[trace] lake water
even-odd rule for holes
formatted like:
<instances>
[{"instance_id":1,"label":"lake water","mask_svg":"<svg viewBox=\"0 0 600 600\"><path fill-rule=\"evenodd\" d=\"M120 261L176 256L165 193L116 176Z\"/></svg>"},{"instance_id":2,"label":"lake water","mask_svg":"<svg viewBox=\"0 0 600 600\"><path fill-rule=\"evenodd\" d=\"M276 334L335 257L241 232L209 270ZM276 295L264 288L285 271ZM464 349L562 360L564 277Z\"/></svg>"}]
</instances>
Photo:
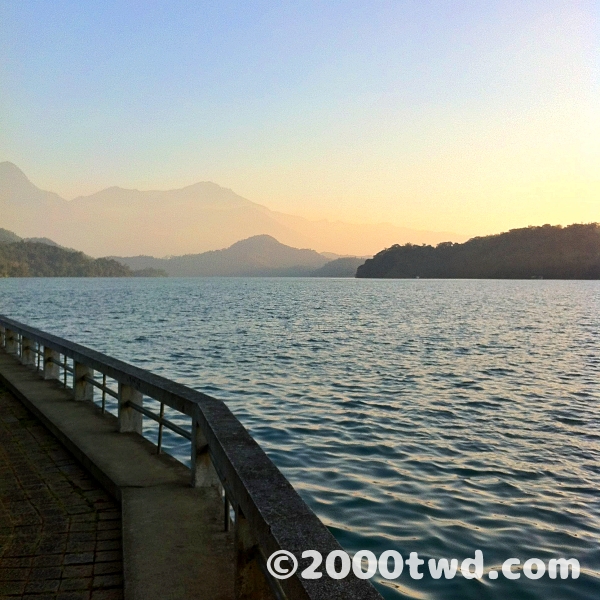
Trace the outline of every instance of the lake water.
<instances>
[{"instance_id":1,"label":"lake water","mask_svg":"<svg viewBox=\"0 0 600 600\"><path fill-rule=\"evenodd\" d=\"M482 549L487 572L509 558L578 558L583 569L579 579L504 580L431 579L412 580L406 570L396 582L374 581L388 599L600 599L600 282L283 279L0 279L0 313L138 365L223 399L347 550L418 552L421 558L465 558ZM188 448L170 436L166 444L184 460Z\"/></svg>"}]
</instances>

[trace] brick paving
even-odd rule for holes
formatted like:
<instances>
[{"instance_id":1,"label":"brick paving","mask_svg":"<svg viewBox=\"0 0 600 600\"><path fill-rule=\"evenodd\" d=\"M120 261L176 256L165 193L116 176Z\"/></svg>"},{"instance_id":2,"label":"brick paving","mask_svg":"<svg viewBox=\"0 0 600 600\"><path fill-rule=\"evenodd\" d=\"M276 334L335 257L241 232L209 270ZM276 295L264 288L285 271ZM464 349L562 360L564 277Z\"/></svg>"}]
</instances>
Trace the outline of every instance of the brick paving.
<instances>
[{"instance_id":1,"label":"brick paving","mask_svg":"<svg viewBox=\"0 0 600 600\"><path fill-rule=\"evenodd\" d=\"M0 599L71 600L122 600L123 594L120 508L77 463L52 435L10 394L0 385Z\"/></svg>"}]
</instances>

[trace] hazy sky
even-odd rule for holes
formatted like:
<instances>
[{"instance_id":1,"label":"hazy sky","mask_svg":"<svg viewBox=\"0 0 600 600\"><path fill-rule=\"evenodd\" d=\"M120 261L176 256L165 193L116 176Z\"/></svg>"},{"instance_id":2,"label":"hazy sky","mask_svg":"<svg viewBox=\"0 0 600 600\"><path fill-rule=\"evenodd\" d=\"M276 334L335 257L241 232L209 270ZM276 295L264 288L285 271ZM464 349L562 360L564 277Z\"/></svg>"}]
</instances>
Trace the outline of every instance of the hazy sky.
<instances>
[{"instance_id":1,"label":"hazy sky","mask_svg":"<svg viewBox=\"0 0 600 600\"><path fill-rule=\"evenodd\" d=\"M306 216L370 222L387 221L410 227L478 234L531 224L600 221L600 1L534 1L305 1L289 2L113 1L0 0L0 159L15 162L36 185L70 198L114 185L143 189L174 188L209 179L269 208Z\"/></svg>"}]
</instances>

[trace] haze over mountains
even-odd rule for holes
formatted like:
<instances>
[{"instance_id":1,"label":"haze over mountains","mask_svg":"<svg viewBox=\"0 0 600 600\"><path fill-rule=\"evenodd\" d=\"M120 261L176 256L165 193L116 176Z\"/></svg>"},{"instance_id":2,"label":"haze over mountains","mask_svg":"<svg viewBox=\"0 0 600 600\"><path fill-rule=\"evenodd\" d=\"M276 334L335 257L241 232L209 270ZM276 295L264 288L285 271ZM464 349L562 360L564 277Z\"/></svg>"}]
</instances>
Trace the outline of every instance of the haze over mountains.
<instances>
[{"instance_id":1,"label":"haze over mountains","mask_svg":"<svg viewBox=\"0 0 600 600\"><path fill-rule=\"evenodd\" d=\"M312 250L294 248L280 243L273 237L266 235L259 235L237 242L226 249L161 259L147 256L127 257L112 257L133 270L152 269L164 270L169 276L198 277L219 276L310 276L316 270L331 262L328 258ZM360 259L361 265L364 260Z\"/></svg>"},{"instance_id":2,"label":"haze over mountains","mask_svg":"<svg viewBox=\"0 0 600 600\"><path fill-rule=\"evenodd\" d=\"M140 191L111 187L92 195L68 201L53 193L38 189L18 167L8 161L0 164L0 225L25 237L48 237L63 246L77 248L92 256L117 255L121 256L146 255L158 257L199 253L228 247L240 240L258 235L270 235L285 245L347 255L371 255L393 244L410 242L434 244L444 241L463 241L467 237L447 232L432 232L407 229L388 224L364 225L325 221L314 221L270 210L213 183L201 182L181 189L166 191Z\"/></svg>"},{"instance_id":3,"label":"haze over mountains","mask_svg":"<svg viewBox=\"0 0 600 600\"><path fill-rule=\"evenodd\" d=\"M354 277L358 266L364 263L365 257L342 257L331 260L330 253L321 254L309 249L297 249L280 243L269 235L259 235L240 241L225 249L162 259L149 256L92 258L77 250L61 247L48 238L22 238L10 230L0 228L0 277L82 277L132 276L139 277L175 276L186 277L258 277L299 277L304 276L327 277Z\"/></svg>"}]
</instances>

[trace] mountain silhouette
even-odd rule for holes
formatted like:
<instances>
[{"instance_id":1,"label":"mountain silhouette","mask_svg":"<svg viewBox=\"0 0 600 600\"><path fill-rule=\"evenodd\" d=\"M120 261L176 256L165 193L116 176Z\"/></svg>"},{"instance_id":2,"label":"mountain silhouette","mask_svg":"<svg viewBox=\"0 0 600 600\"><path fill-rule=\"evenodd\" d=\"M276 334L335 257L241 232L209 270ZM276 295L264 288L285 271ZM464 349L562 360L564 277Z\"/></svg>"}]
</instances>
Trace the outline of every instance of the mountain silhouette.
<instances>
[{"instance_id":1,"label":"mountain silhouette","mask_svg":"<svg viewBox=\"0 0 600 600\"><path fill-rule=\"evenodd\" d=\"M239 240L262 234L269 235L289 246L334 252L343 255L372 255L383 247L396 243L438 243L442 241L461 241L466 238L455 234L419 231L397 227L389 224L363 225L326 221L314 221L272 210L242 197L231 190L210 182L202 182L179 189L163 191L142 191L111 187L91 195L78 197L68 201L53 193L44 191L34 185L16 165L6 162L0 164L0 227L17 231L25 237L50 238L63 246L77 248L93 256L119 255L123 256L140 255L163 256L196 253L227 247Z\"/></svg>"},{"instance_id":2,"label":"mountain silhouette","mask_svg":"<svg viewBox=\"0 0 600 600\"><path fill-rule=\"evenodd\" d=\"M237 242L225 249L181 256L159 259L148 256L124 257L111 257L134 270L138 270L151 268L164 270L169 276L295 276L310 275L314 271L329 262L328 258L312 250L294 248L280 243L270 235L258 235Z\"/></svg>"},{"instance_id":3,"label":"mountain silhouette","mask_svg":"<svg viewBox=\"0 0 600 600\"><path fill-rule=\"evenodd\" d=\"M500 234L472 238L463 244L441 243L436 246L396 245L381 251L358 268L356 276L360 278L412 278L525 279L600 279L600 223L559 226L545 225L514 229Z\"/></svg>"}]
</instances>

